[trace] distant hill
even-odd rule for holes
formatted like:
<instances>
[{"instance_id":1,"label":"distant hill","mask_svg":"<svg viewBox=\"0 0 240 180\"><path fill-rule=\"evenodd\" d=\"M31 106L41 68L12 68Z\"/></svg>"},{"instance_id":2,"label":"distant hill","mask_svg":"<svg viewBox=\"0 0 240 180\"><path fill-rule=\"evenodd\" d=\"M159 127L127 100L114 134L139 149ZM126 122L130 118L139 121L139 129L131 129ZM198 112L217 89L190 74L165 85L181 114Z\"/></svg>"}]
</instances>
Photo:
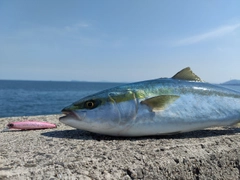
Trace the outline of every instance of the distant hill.
<instances>
[{"instance_id":1,"label":"distant hill","mask_svg":"<svg viewBox=\"0 0 240 180\"><path fill-rule=\"evenodd\" d=\"M240 80L232 80L228 81L220 84L227 85L240 85Z\"/></svg>"}]
</instances>

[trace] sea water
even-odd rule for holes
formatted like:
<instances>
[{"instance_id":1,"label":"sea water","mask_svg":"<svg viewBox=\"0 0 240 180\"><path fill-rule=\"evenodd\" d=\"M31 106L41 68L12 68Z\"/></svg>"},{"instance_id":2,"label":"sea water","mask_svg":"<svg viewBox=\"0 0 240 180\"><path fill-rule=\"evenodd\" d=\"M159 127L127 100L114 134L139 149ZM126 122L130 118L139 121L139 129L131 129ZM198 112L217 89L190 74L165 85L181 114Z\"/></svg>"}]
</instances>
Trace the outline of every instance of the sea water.
<instances>
[{"instance_id":1,"label":"sea water","mask_svg":"<svg viewBox=\"0 0 240 180\"><path fill-rule=\"evenodd\" d=\"M24 81L4 80L0 80L0 117L26 116L33 115L41 115L56 114L60 114L62 109L67 106L83 97L97 92L106 89L117 86L124 83L111 83L89 82L68 82L46 81Z\"/></svg>"}]
</instances>

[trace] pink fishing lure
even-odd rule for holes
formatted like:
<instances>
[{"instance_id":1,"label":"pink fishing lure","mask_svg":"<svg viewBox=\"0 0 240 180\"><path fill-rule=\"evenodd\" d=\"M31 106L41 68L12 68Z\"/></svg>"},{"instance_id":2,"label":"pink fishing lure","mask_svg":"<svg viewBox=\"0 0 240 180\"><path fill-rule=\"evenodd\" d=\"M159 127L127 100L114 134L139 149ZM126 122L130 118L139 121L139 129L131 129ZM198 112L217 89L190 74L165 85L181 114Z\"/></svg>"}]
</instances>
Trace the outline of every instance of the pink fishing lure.
<instances>
[{"instance_id":1,"label":"pink fishing lure","mask_svg":"<svg viewBox=\"0 0 240 180\"><path fill-rule=\"evenodd\" d=\"M20 122L13 122L8 124L7 127L10 129L16 129L27 130L42 129L54 128L58 127L54 124L46 122L32 121L22 121Z\"/></svg>"}]
</instances>

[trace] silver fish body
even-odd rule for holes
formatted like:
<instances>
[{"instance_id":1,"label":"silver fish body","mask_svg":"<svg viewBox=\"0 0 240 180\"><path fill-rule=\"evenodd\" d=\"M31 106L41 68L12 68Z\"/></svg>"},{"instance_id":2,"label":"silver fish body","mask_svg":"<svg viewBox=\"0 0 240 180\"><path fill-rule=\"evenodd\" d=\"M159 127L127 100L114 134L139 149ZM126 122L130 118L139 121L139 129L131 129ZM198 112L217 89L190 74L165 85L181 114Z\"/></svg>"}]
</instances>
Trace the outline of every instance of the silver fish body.
<instances>
[{"instance_id":1,"label":"silver fish body","mask_svg":"<svg viewBox=\"0 0 240 180\"><path fill-rule=\"evenodd\" d=\"M202 129L215 126L228 126L240 122L240 92L203 82L196 75L191 72L190 68L186 68L178 73L172 78L163 78L124 85L106 90L100 92L84 98L61 110L66 116L59 118L61 122L70 126L80 129L102 134L118 136L142 136L168 134L178 133Z\"/></svg>"}]
</instances>

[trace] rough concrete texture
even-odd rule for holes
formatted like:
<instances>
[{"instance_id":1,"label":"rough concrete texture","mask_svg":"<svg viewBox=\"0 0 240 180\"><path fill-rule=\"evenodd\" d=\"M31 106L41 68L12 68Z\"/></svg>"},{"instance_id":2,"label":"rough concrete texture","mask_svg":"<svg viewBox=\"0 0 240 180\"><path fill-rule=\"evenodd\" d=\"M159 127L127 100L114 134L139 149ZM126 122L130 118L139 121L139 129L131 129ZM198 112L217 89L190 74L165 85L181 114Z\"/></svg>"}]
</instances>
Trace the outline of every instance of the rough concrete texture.
<instances>
[{"instance_id":1,"label":"rough concrete texture","mask_svg":"<svg viewBox=\"0 0 240 180\"><path fill-rule=\"evenodd\" d=\"M228 180L240 179L240 127L228 128L217 128L174 135L168 136L158 136L135 138L111 137L92 133L74 129L58 122L59 115L51 115L49 116L15 117L13 118L0 118L0 128L3 129L9 122L26 120L27 119L52 122L58 125L56 129L21 131L13 131L0 133L0 179L22 179L26 180L31 179L37 180L44 179L79 179L83 180L98 179L121 179L125 180L136 179L200 179L204 180L221 179Z\"/></svg>"}]
</instances>

